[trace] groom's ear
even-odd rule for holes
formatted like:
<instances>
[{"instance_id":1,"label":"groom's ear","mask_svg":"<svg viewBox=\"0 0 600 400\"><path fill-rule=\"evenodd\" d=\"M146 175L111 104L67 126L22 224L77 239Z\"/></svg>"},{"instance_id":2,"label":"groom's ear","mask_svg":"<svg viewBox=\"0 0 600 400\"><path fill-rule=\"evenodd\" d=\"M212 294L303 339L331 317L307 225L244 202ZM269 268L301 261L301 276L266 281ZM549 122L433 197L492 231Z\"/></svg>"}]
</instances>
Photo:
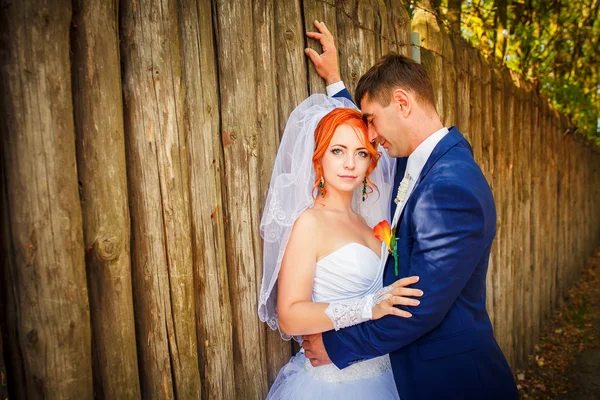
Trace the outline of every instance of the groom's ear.
<instances>
[{"instance_id":1,"label":"groom's ear","mask_svg":"<svg viewBox=\"0 0 600 400\"><path fill-rule=\"evenodd\" d=\"M402 89L396 89L392 94L392 102L394 107L398 108L398 112L402 113L403 116L407 117L410 113L412 107L412 103L411 98L406 90Z\"/></svg>"}]
</instances>

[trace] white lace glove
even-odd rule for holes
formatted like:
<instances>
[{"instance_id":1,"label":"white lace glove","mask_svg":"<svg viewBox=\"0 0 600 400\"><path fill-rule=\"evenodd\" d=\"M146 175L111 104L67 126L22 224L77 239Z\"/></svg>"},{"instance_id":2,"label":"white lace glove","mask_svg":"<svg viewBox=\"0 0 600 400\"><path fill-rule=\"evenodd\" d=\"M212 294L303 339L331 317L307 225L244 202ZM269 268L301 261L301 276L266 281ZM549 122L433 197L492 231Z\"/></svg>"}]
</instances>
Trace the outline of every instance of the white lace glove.
<instances>
[{"instance_id":1,"label":"white lace glove","mask_svg":"<svg viewBox=\"0 0 600 400\"><path fill-rule=\"evenodd\" d=\"M378 304L393 296L385 293L392 289L392 286L388 286L381 289L377 292L356 300L330 303L328 307L325 309L325 313L332 321L336 331L340 329L359 324L372 319L372 309Z\"/></svg>"}]
</instances>

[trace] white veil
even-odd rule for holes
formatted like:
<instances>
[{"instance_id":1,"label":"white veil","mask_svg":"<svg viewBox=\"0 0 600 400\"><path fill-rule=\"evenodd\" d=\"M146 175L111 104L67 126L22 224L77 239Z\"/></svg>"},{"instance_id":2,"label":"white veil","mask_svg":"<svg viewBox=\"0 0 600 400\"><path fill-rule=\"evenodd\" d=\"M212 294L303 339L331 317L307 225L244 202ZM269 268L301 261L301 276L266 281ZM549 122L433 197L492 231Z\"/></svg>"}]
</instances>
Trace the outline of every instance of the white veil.
<instances>
[{"instance_id":1,"label":"white veil","mask_svg":"<svg viewBox=\"0 0 600 400\"><path fill-rule=\"evenodd\" d=\"M321 119L333 109L343 107L357 109L353 103L344 98L334 98L319 94L314 94L304 101L290 114L276 157L268 194L260 226L261 235L264 240L263 263L263 274L258 309L259 318L274 330L279 329L277 314L277 279L291 230L296 219L308 208L313 206L313 188L316 176L312 163L312 157L315 149L314 134L317 125ZM390 202L395 170L395 160L387 155L385 150L379 146L381 156L377 167L368 178L375 183L377 189L362 202L362 184L356 189L353 198L353 209L362 215L371 227L385 219L390 220ZM291 337L280 331L282 337L288 341Z\"/></svg>"}]
</instances>

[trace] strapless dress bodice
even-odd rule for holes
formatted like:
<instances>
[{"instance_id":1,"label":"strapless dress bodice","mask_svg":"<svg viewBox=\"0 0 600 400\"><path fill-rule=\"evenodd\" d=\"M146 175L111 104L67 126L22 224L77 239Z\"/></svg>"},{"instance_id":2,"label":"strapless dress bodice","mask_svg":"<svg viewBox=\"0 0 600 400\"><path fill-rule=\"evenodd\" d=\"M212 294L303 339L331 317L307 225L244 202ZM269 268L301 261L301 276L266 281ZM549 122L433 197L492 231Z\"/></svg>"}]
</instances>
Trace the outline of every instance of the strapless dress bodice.
<instances>
[{"instance_id":1,"label":"strapless dress bodice","mask_svg":"<svg viewBox=\"0 0 600 400\"><path fill-rule=\"evenodd\" d=\"M376 279L379 283L379 289L381 285L380 257L367 246L354 242L350 242L319 260L316 265L312 297L314 302L336 302L358 298L373 290L372 286L377 284Z\"/></svg>"},{"instance_id":2,"label":"strapless dress bodice","mask_svg":"<svg viewBox=\"0 0 600 400\"><path fill-rule=\"evenodd\" d=\"M355 242L350 242L321 259L316 264L315 274L312 297L314 302L320 302L329 303L357 299L382 288L382 273L381 258L385 255L386 249L383 243L379 257L373 250L366 246ZM313 368L307 358L304 362L304 368L309 375L318 380L330 382L349 382L379 376L392 368L388 357L388 355L356 363L342 370L331 364Z\"/></svg>"}]
</instances>

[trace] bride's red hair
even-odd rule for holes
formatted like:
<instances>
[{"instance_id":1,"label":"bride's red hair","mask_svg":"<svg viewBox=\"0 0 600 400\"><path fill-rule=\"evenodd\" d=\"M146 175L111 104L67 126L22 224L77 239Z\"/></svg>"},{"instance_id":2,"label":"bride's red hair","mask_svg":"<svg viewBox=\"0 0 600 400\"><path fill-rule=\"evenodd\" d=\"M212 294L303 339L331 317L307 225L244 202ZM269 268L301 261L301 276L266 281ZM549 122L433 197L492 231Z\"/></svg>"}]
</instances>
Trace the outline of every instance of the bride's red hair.
<instances>
[{"instance_id":1,"label":"bride's red hair","mask_svg":"<svg viewBox=\"0 0 600 400\"><path fill-rule=\"evenodd\" d=\"M315 129L315 149L312 160L314 169L316 174L316 180L313 187L313 196L316 200L315 189L317 194L321 193L326 194L326 188L319 188L319 184L323 176L323 169L321 160L326 151L337 128L341 125L345 124L351 126L356 132L371 158L371 162L366 172L367 184L367 194L372 193L376 185L368 178L372 171L376 168L380 155L378 151L368 139L368 130L360 112L350 108L336 108L323 117Z\"/></svg>"}]
</instances>

